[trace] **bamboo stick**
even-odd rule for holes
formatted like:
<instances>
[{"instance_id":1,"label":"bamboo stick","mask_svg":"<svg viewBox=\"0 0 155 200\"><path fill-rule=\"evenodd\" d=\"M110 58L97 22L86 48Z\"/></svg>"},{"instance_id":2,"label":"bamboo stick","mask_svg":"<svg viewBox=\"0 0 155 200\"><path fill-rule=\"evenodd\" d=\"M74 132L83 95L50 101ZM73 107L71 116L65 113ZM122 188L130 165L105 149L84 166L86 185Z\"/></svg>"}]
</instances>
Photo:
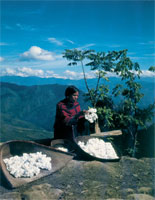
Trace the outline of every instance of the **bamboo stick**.
<instances>
[{"instance_id":1,"label":"bamboo stick","mask_svg":"<svg viewBox=\"0 0 155 200\"><path fill-rule=\"evenodd\" d=\"M103 132L92 134L90 135L93 136L115 136L122 135L122 131L120 130L115 130L113 131Z\"/></svg>"}]
</instances>

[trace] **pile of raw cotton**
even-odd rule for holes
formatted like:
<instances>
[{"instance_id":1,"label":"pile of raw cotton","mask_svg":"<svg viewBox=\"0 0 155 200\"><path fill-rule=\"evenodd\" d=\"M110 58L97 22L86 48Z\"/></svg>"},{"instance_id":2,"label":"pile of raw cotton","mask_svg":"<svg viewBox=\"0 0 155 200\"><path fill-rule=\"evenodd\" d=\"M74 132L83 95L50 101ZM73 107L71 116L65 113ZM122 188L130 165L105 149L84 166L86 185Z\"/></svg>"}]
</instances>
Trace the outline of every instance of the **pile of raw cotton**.
<instances>
[{"instance_id":1,"label":"pile of raw cotton","mask_svg":"<svg viewBox=\"0 0 155 200\"><path fill-rule=\"evenodd\" d=\"M117 159L118 157L111 143L109 142L105 142L101 139L97 138L92 138L88 140L86 144L84 142L80 141L79 140L78 144L84 151L93 156L98 158L105 159Z\"/></svg>"},{"instance_id":2,"label":"pile of raw cotton","mask_svg":"<svg viewBox=\"0 0 155 200\"><path fill-rule=\"evenodd\" d=\"M97 110L94 108L88 108L90 109L86 112L88 113L85 113L85 119L89 121L91 123L95 122L98 118L97 114Z\"/></svg>"},{"instance_id":3,"label":"pile of raw cotton","mask_svg":"<svg viewBox=\"0 0 155 200\"><path fill-rule=\"evenodd\" d=\"M38 153L33 153L27 154L29 153L23 153L23 156L14 156L9 158L3 159L3 160L6 165L6 167L10 174L14 176L15 178L26 177L24 178L31 177L32 177L39 174L41 169L50 170L52 169L51 158L52 157L47 157L46 154L42 154L42 152L36 152Z\"/></svg>"},{"instance_id":4,"label":"pile of raw cotton","mask_svg":"<svg viewBox=\"0 0 155 200\"><path fill-rule=\"evenodd\" d=\"M68 149L64 147L61 146L56 148L57 149L64 152L68 152Z\"/></svg>"}]
</instances>

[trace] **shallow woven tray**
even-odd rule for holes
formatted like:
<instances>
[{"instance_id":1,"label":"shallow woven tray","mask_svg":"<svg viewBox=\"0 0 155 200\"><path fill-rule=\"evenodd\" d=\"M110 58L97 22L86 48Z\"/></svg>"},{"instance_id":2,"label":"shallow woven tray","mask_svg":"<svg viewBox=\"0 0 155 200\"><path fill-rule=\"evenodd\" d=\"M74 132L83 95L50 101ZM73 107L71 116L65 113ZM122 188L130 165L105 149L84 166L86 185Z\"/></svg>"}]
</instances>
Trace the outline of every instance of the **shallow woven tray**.
<instances>
[{"instance_id":1,"label":"shallow woven tray","mask_svg":"<svg viewBox=\"0 0 155 200\"><path fill-rule=\"evenodd\" d=\"M74 154L72 155L76 156L75 153L75 146L73 142L69 140L65 139L53 139L55 140L51 140L51 147L58 149L56 148L61 147L63 147L67 149L69 153Z\"/></svg>"},{"instance_id":2,"label":"shallow woven tray","mask_svg":"<svg viewBox=\"0 0 155 200\"><path fill-rule=\"evenodd\" d=\"M28 141L8 141L10 142L3 143L0 148L0 167L5 179L7 179L4 181L7 181L9 187L14 188L21 186L24 184L34 181L40 178L51 174L64 167L73 157L73 155L72 154L63 152L55 149L51 147L48 147L44 145L38 144L34 142ZM11 157L16 155L21 156L22 156L23 153L35 153L37 152L41 152L49 157L51 157L52 169L50 170L41 170L41 173L38 175L31 178L16 178L11 175L6 168L6 166L3 160L3 159Z\"/></svg>"},{"instance_id":3,"label":"shallow woven tray","mask_svg":"<svg viewBox=\"0 0 155 200\"><path fill-rule=\"evenodd\" d=\"M79 136L75 138L74 139L76 151L79 156L85 160L96 160L104 162L115 162L120 160L121 154L118 148L109 140L108 141L108 137L94 136ZM92 138L96 138L104 140L106 142L110 142L112 145L118 157L119 158L111 159L105 159L96 157L91 155L83 150L78 144L79 141L84 142L86 144L89 139L91 139Z\"/></svg>"}]
</instances>

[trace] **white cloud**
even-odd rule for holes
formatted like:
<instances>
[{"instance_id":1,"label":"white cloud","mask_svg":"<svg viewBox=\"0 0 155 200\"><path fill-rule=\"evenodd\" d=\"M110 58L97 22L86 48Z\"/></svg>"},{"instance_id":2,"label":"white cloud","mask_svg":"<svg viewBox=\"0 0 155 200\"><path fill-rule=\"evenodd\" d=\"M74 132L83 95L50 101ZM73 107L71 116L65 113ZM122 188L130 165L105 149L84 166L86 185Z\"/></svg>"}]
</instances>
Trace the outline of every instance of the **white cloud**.
<instances>
[{"instance_id":1,"label":"white cloud","mask_svg":"<svg viewBox=\"0 0 155 200\"><path fill-rule=\"evenodd\" d=\"M1 42L0 41L0 46L7 46L8 44L9 43Z\"/></svg>"},{"instance_id":2,"label":"white cloud","mask_svg":"<svg viewBox=\"0 0 155 200\"><path fill-rule=\"evenodd\" d=\"M16 25L19 29L20 27L20 30L28 31L32 31L37 30L35 28L29 25L24 25L26 24L23 25L19 23L17 23Z\"/></svg>"},{"instance_id":3,"label":"white cloud","mask_svg":"<svg viewBox=\"0 0 155 200\"><path fill-rule=\"evenodd\" d=\"M66 79L66 76L63 76L61 72L61 74L54 73L54 71L48 70L44 72L44 78L51 78L51 77L55 78L59 78Z\"/></svg>"},{"instance_id":4,"label":"white cloud","mask_svg":"<svg viewBox=\"0 0 155 200\"><path fill-rule=\"evenodd\" d=\"M69 71L71 70L66 70L64 73L64 74L66 78L67 79L76 80L83 79L83 73L81 72ZM141 78L142 77L154 77L155 75L155 73L148 70L142 70ZM96 71L92 71L86 72L86 77L87 79L91 79L96 78L97 70ZM107 75L105 76L110 77L117 77L119 76L112 72L107 72Z\"/></svg>"},{"instance_id":5,"label":"white cloud","mask_svg":"<svg viewBox=\"0 0 155 200\"><path fill-rule=\"evenodd\" d=\"M155 72L154 72L147 70L141 70L142 72L141 77L155 77Z\"/></svg>"},{"instance_id":6,"label":"white cloud","mask_svg":"<svg viewBox=\"0 0 155 200\"><path fill-rule=\"evenodd\" d=\"M89 47L95 46L95 44L93 43L89 44L87 44L83 46L76 48L79 49L87 49Z\"/></svg>"},{"instance_id":7,"label":"white cloud","mask_svg":"<svg viewBox=\"0 0 155 200\"><path fill-rule=\"evenodd\" d=\"M72 44L76 44L74 42L70 40L65 40L68 42Z\"/></svg>"},{"instance_id":8,"label":"white cloud","mask_svg":"<svg viewBox=\"0 0 155 200\"><path fill-rule=\"evenodd\" d=\"M16 70L15 69L7 68L3 71L2 69L2 76L3 74L6 75L11 75L9 76L13 75L16 75Z\"/></svg>"},{"instance_id":9,"label":"white cloud","mask_svg":"<svg viewBox=\"0 0 155 200\"><path fill-rule=\"evenodd\" d=\"M43 60L47 61L51 60L55 60L55 56L54 53L48 51L40 48L41 47L36 46L32 46L29 50L20 55L23 60Z\"/></svg>"},{"instance_id":10,"label":"white cloud","mask_svg":"<svg viewBox=\"0 0 155 200\"><path fill-rule=\"evenodd\" d=\"M19 67L12 69L14 68L10 68L8 67L1 70L1 76L18 76L25 77L34 76L44 78L48 78L52 77L56 78L60 78L67 79L65 78L67 77L62 74L58 74L51 70L34 69L33 69L29 67Z\"/></svg>"},{"instance_id":11,"label":"white cloud","mask_svg":"<svg viewBox=\"0 0 155 200\"><path fill-rule=\"evenodd\" d=\"M0 56L0 62L4 60L4 58Z\"/></svg>"},{"instance_id":12,"label":"white cloud","mask_svg":"<svg viewBox=\"0 0 155 200\"><path fill-rule=\"evenodd\" d=\"M82 72L78 72L69 70L65 70L64 72L56 73L55 71L49 70L35 69L28 67L21 67L13 68L7 67L1 70L1 76L19 76L23 77L34 76L45 78L50 78L50 77L66 79L76 80L83 79L83 74ZM142 77L155 77L155 73L147 70L142 70L141 78ZM89 79L96 78L96 75L97 71L88 71L90 72L86 72L86 78ZM107 77L118 77L115 73L109 72L107 73Z\"/></svg>"},{"instance_id":13,"label":"white cloud","mask_svg":"<svg viewBox=\"0 0 155 200\"><path fill-rule=\"evenodd\" d=\"M68 70L67 69L64 73L67 79L81 79L82 77L82 73L72 71Z\"/></svg>"},{"instance_id":14,"label":"white cloud","mask_svg":"<svg viewBox=\"0 0 155 200\"><path fill-rule=\"evenodd\" d=\"M44 71L40 69L34 69L26 67L19 67L14 69L10 68L6 68L2 70L2 76L20 76L24 77L33 76L44 77Z\"/></svg>"},{"instance_id":15,"label":"white cloud","mask_svg":"<svg viewBox=\"0 0 155 200\"><path fill-rule=\"evenodd\" d=\"M52 37L47 39L52 43L57 44L55 45L62 46L63 44L63 43L55 38Z\"/></svg>"},{"instance_id":16,"label":"white cloud","mask_svg":"<svg viewBox=\"0 0 155 200\"><path fill-rule=\"evenodd\" d=\"M54 72L55 71L49 70L46 71L48 77L49 77L53 76Z\"/></svg>"},{"instance_id":17,"label":"white cloud","mask_svg":"<svg viewBox=\"0 0 155 200\"><path fill-rule=\"evenodd\" d=\"M67 79L77 80L85 78L84 77L82 72L77 72L68 70L67 69L64 73ZM91 79L96 77L96 71L89 71L91 72L86 72L85 74L87 79Z\"/></svg>"},{"instance_id":18,"label":"white cloud","mask_svg":"<svg viewBox=\"0 0 155 200\"><path fill-rule=\"evenodd\" d=\"M22 68L18 68L17 70L19 71L17 72L23 74L23 76L40 76L40 77L44 75L44 71L40 69L35 69L24 67Z\"/></svg>"},{"instance_id":19,"label":"white cloud","mask_svg":"<svg viewBox=\"0 0 155 200\"><path fill-rule=\"evenodd\" d=\"M155 43L155 41L148 41L146 42L141 42L138 44L143 45L154 45Z\"/></svg>"}]
</instances>

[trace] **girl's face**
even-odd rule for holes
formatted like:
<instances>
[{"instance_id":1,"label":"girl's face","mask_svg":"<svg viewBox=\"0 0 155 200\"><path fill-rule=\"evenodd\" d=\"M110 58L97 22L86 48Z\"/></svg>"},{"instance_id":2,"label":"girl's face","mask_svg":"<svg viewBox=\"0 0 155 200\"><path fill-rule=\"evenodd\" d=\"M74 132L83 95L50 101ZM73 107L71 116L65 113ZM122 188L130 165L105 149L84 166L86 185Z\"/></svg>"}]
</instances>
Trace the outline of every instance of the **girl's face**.
<instances>
[{"instance_id":1,"label":"girl's face","mask_svg":"<svg viewBox=\"0 0 155 200\"><path fill-rule=\"evenodd\" d=\"M79 96L79 92L75 92L75 93L69 96L69 101L74 103L75 102L76 102Z\"/></svg>"}]
</instances>

